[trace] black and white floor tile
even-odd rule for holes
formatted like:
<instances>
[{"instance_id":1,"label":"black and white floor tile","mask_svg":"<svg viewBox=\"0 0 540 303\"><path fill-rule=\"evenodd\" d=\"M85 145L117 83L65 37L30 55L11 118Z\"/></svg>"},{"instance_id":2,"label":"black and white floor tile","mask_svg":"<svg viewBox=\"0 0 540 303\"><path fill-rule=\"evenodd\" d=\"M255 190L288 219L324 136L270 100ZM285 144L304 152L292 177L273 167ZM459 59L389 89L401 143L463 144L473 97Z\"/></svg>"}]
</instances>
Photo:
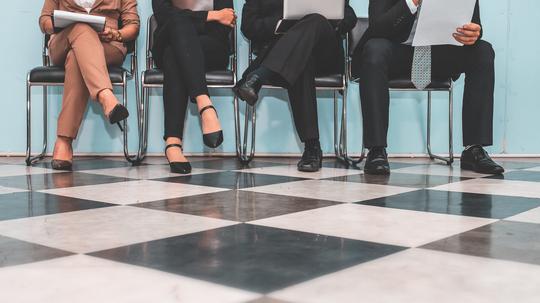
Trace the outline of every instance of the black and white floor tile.
<instances>
[{"instance_id":1,"label":"black and white floor tile","mask_svg":"<svg viewBox=\"0 0 540 303\"><path fill-rule=\"evenodd\" d=\"M142 166L133 167L119 158L79 158L75 163L75 172L52 172L48 161L27 168L22 158L0 158L0 302L159 302L292 303L315 302L538 302L540 283L540 159L499 159L508 172L503 176L490 176L461 171L458 162L450 167L424 159L392 159L392 176L367 176L359 168L349 168L331 159L324 160L322 172L311 174L296 171L296 158L262 158L245 167L233 158L195 157L192 161L194 169L190 176L171 174L163 158L148 158Z\"/></svg>"}]
</instances>

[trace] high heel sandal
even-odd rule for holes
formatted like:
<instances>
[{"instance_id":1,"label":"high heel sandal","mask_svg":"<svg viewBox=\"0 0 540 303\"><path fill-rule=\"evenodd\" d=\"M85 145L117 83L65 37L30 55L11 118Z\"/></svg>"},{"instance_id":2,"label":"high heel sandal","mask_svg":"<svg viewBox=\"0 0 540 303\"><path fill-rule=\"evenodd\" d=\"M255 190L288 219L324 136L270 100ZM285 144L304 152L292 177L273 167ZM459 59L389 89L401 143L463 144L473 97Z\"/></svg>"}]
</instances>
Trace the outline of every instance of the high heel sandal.
<instances>
[{"instance_id":1,"label":"high heel sandal","mask_svg":"<svg viewBox=\"0 0 540 303\"><path fill-rule=\"evenodd\" d=\"M64 171L72 171L73 169L73 161L64 160L60 160L56 159L53 158L51 162L51 167L53 170Z\"/></svg>"},{"instance_id":2,"label":"high heel sandal","mask_svg":"<svg viewBox=\"0 0 540 303\"><path fill-rule=\"evenodd\" d=\"M166 146L165 150L165 154L167 159L169 163L170 169L172 173L181 174L190 174L192 170L192 168L189 162L170 162L167 156L167 150L170 148L177 147L183 150L183 149L182 145L178 144L171 144Z\"/></svg>"},{"instance_id":3,"label":"high heel sandal","mask_svg":"<svg viewBox=\"0 0 540 303\"><path fill-rule=\"evenodd\" d=\"M206 146L212 148L216 148L220 146L223 142L224 139L222 130L219 131L207 134L203 134L203 141ZM208 105L200 110L199 114L202 120L202 114L207 110L211 109L215 111L216 112L216 116L219 118L216 108L212 105Z\"/></svg>"},{"instance_id":4,"label":"high heel sandal","mask_svg":"<svg viewBox=\"0 0 540 303\"><path fill-rule=\"evenodd\" d=\"M121 131L124 132L124 128L122 126L120 122L124 121L125 120L129 117L129 112L126 107L121 104L117 104L109 114L108 117L109 121L111 125L116 124L117 124Z\"/></svg>"}]
</instances>

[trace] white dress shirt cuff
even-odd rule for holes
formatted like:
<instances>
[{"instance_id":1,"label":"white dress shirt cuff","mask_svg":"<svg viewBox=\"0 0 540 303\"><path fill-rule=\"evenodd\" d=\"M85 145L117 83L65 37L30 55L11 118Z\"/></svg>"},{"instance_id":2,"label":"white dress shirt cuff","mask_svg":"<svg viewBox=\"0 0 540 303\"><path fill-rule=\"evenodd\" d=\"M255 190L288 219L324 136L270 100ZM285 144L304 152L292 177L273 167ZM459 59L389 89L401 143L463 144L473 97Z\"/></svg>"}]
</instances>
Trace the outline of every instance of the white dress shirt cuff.
<instances>
[{"instance_id":1,"label":"white dress shirt cuff","mask_svg":"<svg viewBox=\"0 0 540 303\"><path fill-rule=\"evenodd\" d=\"M418 11L418 7L414 4L413 0L405 0L410 10L413 15Z\"/></svg>"}]
</instances>

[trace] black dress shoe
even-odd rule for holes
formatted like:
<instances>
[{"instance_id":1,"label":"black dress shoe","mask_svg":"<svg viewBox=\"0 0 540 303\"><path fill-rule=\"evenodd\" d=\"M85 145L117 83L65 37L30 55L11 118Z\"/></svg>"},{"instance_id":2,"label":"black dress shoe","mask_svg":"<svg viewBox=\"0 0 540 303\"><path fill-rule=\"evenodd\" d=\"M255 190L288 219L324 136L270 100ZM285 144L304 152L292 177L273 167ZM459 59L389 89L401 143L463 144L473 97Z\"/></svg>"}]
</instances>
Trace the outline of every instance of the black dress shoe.
<instances>
[{"instance_id":1,"label":"black dress shoe","mask_svg":"<svg viewBox=\"0 0 540 303\"><path fill-rule=\"evenodd\" d=\"M321 147L306 147L302 157L297 166L299 171L304 172L317 172L321 169L323 157Z\"/></svg>"},{"instance_id":2,"label":"black dress shoe","mask_svg":"<svg viewBox=\"0 0 540 303\"><path fill-rule=\"evenodd\" d=\"M125 120L129 117L129 112L126 107L121 104L117 104L109 114L108 117L109 121L111 125L116 124L117 124L121 131L123 132L124 130L120 122L124 121Z\"/></svg>"},{"instance_id":3,"label":"black dress shoe","mask_svg":"<svg viewBox=\"0 0 540 303\"><path fill-rule=\"evenodd\" d=\"M206 146L212 148L216 148L220 146L223 142L224 138L222 129L219 131L207 134L203 134L203 141ZM201 109L199 113L202 120L202 114L207 110L211 109L215 111L217 116L217 111L214 106L210 105Z\"/></svg>"},{"instance_id":4,"label":"black dress shoe","mask_svg":"<svg viewBox=\"0 0 540 303\"><path fill-rule=\"evenodd\" d=\"M371 175L390 175L390 166L388 160L388 156L385 148L372 148L369 152L367 157L366 162L364 169L364 173Z\"/></svg>"},{"instance_id":5,"label":"black dress shoe","mask_svg":"<svg viewBox=\"0 0 540 303\"><path fill-rule=\"evenodd\" d=\"M166 156L169 163L171 173L182 174L190 174L192 170L192 168L189 162L171 162L169 161L167 156ZM183 149L182 145L178 144L171 144L166 146L165 151L165 156L166 154L168 149L171 148L176 147L182 149Z\"/></svg>"},{"instance_id":6,"label":"black dress shoe","mask_svg":"<svg viewBox=\"0 0 540 303\"><path fill-rule=\"evenodd\" d=\"M252 73L247 76L245 80L241 80L233 89L233 90L237 97L246 102L253 107L255 105L259 98L258 94L263 84L261 78L256 73Z\"/></svg>"},{"instance_id":7,"label":"black dress shoe","mask_svg":"<svg viewBox=\"0 0 540 303\"><path fill-rule=\"evenodd\" d=\"M465 170L469 170L478 173L495 175L504 173L504 168L493 161L485 150L480 146L474 146L462 152L461 159L461 168Z\"/></svg>"},{"instance_id":8,"label":"black dress shoe","mask_svg":"<svg viewBox=\"0 0 540 303\"><path fill-rule=\"evenodd\" d=\"M71 161L61 160L57 160L53 159L51 162L51 166L53 170L66 171L72 171L72 163Z\"/></svg>"}]
</instances>

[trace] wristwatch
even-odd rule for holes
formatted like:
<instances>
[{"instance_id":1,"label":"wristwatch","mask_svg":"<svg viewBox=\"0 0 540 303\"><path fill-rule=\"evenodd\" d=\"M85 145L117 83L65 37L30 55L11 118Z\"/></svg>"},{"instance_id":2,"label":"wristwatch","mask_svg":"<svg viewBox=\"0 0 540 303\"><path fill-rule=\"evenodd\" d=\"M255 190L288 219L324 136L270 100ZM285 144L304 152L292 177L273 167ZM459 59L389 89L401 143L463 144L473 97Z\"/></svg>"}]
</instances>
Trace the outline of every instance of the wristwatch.
<instances>
[{"instance_id":1,"label":"wristwatch","mask_svg":"<svg viewBox=\"0 0 540 303\"><path fill-rule=\"evenodd\" d=\"M116 40L119 42L123 42L123 38L122 33L120 30L117 30L117 35Z\"/></svg>"}]
</instances>

